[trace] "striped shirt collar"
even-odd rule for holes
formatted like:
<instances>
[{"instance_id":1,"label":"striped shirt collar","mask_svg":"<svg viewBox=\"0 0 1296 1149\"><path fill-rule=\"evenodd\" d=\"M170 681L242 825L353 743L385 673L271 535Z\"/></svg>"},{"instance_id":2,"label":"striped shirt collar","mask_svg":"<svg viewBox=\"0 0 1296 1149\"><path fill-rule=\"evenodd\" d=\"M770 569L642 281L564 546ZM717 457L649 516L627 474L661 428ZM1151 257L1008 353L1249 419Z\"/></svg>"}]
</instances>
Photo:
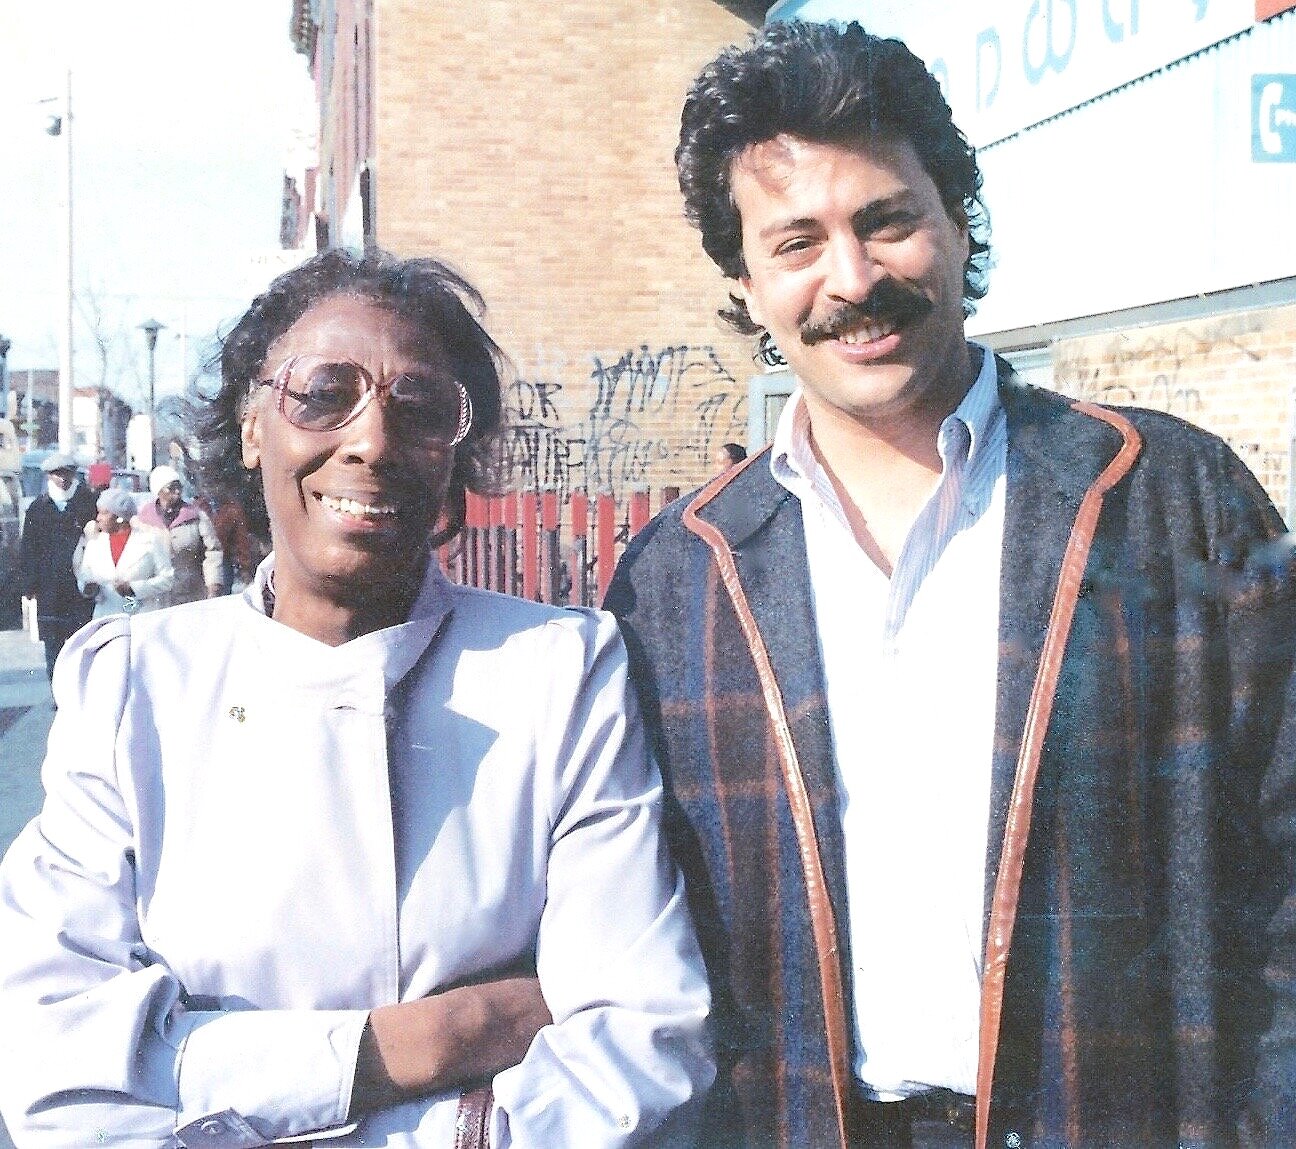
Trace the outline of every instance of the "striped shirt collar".
<instances>
[{"instance_id":1,"label":"striped shirt collar","mask_svg":"<svg viewBox=\"0 0 1296 1149\"><path fill-rule=\"evenodd\" d=\"M969 345L981 352L981 364L975 380L960 403L943 422L938 433L938 449L945 471L954 465L967 470L963 498L974 513L984 506L1001 464L1001 447L1005 431L1002 406L998 394L996 361L991 349L972 340ZM778 421L769 462L773 478L799 498L812 494L830 504L838 514L842 513L833 487L823 474L810 444L810 420L799 381Z\"/></svg>"}]
</instances>

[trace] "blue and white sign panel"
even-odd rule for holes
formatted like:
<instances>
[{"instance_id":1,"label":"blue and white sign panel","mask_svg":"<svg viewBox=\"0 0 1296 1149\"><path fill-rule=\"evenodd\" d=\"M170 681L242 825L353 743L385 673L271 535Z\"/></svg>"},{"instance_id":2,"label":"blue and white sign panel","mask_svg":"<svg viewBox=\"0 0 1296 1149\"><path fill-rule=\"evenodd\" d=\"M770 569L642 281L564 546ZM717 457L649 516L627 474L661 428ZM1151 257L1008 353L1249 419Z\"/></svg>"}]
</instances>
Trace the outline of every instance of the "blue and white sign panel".
<instances>
[{"instance_id":1,"label":"blue and white sign panel","mask_svg":"<svg viewBox=\"0 0 1296 1149\"><path fill-rule=\"evenodd\" d=\"M766 19L859 20L872 32L904 39L938 77L959 124L974 145L984 147L1247 30L1255 21L1254 0L991 0L954 4L946 0L783 0L770 9Z\"/></svg>"},{"instance_id":2,"label":"blue and white sign panel","mask_svg":"<svg viewBox=\"0 0 1296 1149\"><path fill-rule=\"evenodd\" d=\"M1256 162L1296 163L1296 74L1270 74L1254 74L1252 82L1252 159Z\"/></svg>"}]
</instances>

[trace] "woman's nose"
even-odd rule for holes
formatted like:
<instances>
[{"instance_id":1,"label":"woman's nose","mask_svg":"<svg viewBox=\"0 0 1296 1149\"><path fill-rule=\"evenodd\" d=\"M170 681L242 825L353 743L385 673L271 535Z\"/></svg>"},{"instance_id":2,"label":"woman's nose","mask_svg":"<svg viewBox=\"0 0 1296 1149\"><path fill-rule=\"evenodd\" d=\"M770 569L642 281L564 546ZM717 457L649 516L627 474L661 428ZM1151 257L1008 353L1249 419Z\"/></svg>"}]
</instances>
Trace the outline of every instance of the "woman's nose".
<instances>
[{"instance_id":1,"label":"woman's nose","mask_svg":"<svg viewBox=\"0 0 1296 1149\"><path fill-rule=\"evenodd\" d=\"M342 447L345 456L353 460L373 465L389 457L395 448L396 440L389 420L397 416L395 409L387 402L385 394L375 391L356 417L349 422L340 432L344 437Z\"/></svg>"}]
</instances>

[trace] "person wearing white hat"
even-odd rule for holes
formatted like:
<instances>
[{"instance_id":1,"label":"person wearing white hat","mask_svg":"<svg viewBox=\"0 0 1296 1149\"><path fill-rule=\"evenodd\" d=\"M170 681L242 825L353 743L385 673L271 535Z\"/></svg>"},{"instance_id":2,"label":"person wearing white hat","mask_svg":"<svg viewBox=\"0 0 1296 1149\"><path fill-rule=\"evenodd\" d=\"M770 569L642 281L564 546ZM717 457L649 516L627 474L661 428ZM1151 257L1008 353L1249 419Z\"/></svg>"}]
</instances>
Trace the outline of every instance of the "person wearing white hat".
<instances>
[{"instance_id":1,"label":"person wearing white hat","mask_svg":"<svg viewBox=\"0 0 1296 1149\"><path fill-rule=\"evenodd\" d=\"M39 495L28 509L21 534L19 567L22 597L35 599L39 634L44 646L48 676L52 679L54 663L67 638L90 619L92 607L78 592L72 559L84 526L95 518L95 497L86 484L78 480L76 462L64 452L51 452L40 465L47 482L46 491Z\"/></svg>"},{"instance_id":2,"label":"person wearing white hat","mask_svg":"<svg viewBox=\"0 0 1296 1149\"><path fill-rule=\"evenodd\" d=\"M168 541L175 580L169 595L171 605L217 596L223 593L223 552L221 543L212 521L205 511L183 498L181 474L169 464L155 467L150 475L149 485L153 498L140 507L138 515L140 521L160 531Z\"/></svg>"},{"instance_id":3,"label":"person wearing white hat","mask_svg":"<svg viewBox=\"0 0 1296 1149\"><path fill-rule=\"evenodd\" d=\"M154 610L166 605L175 576L164 532L134 520L135 502L131 495L123 489L109 487L98 496L96 520L86 525L82 541L78 546L74 560L77 581L83 595L94 600L94 617Z\"/></svg>"}]
</instances>

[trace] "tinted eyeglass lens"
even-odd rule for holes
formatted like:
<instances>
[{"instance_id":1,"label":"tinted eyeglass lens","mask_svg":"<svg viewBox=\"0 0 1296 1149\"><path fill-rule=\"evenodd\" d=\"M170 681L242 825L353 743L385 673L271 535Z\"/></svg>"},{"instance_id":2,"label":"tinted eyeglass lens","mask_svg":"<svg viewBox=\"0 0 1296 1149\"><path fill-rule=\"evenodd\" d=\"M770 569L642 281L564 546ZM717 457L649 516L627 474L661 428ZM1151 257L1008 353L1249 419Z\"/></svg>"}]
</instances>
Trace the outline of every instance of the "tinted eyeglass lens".
<instances>
[{"instance_id":1,"label":"tinted eyeglass lens","mask_svg":"<svg viewBox=\"0 0 1296 1149\"><path fill-rule=\"evenodd\" d=\"M401 414L397 426L415 438L431 442L444 443L457 442L460 435L460 388L451 380L430 374L406 373L392 379L387 386L387 401Z\"/></svg>"},{"instance_id":2,"label":"tinted eyeglass lens","mask_svg":"<svg viewBox=\"0 0 1296 1149\"><path fill-rule=\"evenodd\" d=\"M332 430L342 425L362 401L366 385L359 368L352 363L324 363L295 365L289 376L285 398L285 411L290 422L299 427L317 430Z\"/></svg>"}]
</instances>

